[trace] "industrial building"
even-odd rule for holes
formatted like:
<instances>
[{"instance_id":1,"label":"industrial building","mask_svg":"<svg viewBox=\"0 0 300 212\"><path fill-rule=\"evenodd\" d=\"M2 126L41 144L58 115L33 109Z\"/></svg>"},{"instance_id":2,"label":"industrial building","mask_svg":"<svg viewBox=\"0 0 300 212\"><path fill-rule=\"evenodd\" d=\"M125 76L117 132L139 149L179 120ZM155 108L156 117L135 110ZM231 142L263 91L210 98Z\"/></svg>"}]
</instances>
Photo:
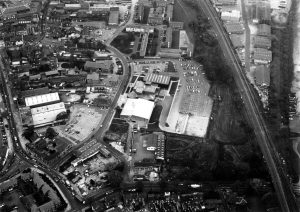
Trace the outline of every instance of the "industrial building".
<instances>
[{"instance_id":1,"label":"industrial building","mask_svg":"<svg viewBox=\"0 0 300 212\"><path fill-rule=\"evenodd\" d=\"M111 7L110 10L109 18L108 23L108 25L118 25L119 23L119 7Z\"/></svg>"},{"instance_id":2,"label":"industrial building","mask_svg":"<svg viewBox=\"0 0 300 212\"><path fill-rule=\"evenodd\" d=\"M269 37L259 36L255 36L253 40L253 44L255 48L263 48L270 49L271 47L271 39Z\"/></svg>"},{"instance_id":3,"label":"industrial building","mask_svg":"<svg viewBox=\"0 0 300 212\"><path fill-rule=\"evenodd\" d=\"M221 13L221 18L223 21L234 22L239 22L241 18L241 12L237 10L233 10L229 11L225 11Z\"/></svg>"},{"instance_id":4,"label":"industrial building","mask_svg":"<svg viewBox=\"0 0 300 212\"><path fill-rule=\"evenodd\" d=\"M214 0L212 1L214 5L215 6L217 7L222 6L232 6L237 4L237 0Z\"/></svg>"},{"instance_id":5,"label":"industrial building","mask_svg":"<svg viewBox=\"0 0 300 212\"><path fill-rule=\"evenodd\" d=\"M240 34L244 33L244 27L242 23L236 22L228 22L224 24L225 27L227 32L229 33L227 34Z\"/></svg>"},{"instance_id":6,"label":"industrial building","mask_svg":"<svg viewBox=\"0 0 300 212\"><path fill-rule=\"evenodd\" d=\"M158 56L162 58L181 58L182 49L181 51L181 49L167 48L161 48L159 52L158 51Z\"/></svg>"},{"instance_id":7,"label":"industrial building","mask_svg":"<svg viewBox=\"0 0 300 212\"><path fill-rule=\"evenodd\" d=\"M270 84L270 68L264 65L258 65L260 66L256 66L255 69L254 74L255 82L258 86L263 87L268 87Z\"/></svg>"},{"instance_id":8,"label":"industrial building","mask_svg":"<svg viewBox=\"0 0 300 212\"><path fill-rule=\"evenodd\" d=\"M272 52L268 50L261 48L254 48L253 59L255 64L269 64L272 60Z\"/></svg>"},{"instance_id":9,"label":"industrial building","mask_svg":"<svg viewBox=\"0 0 300 212\"><path fill-rule=\"evenodd\" d=\"M158 74L148 73L144 78L145 83L148 84L154 83L155 84L165 85L169 85L170 81L170 76L162 75Z\"/></svg>"},{"instance_id":10,"label":"industrial building","mask_svg":"<svg viewBox=\"0 0 300 212\"><path fill-rule=\"evenodd\" d=\"M144 5L142 4L138 4L136 7L134 17L134 21L139 23L140 22L142 21L144 14Z\"/></svg>"},{"instance_id":11,"label":"industrial building","mask_svg":"<svg viewBox=\"0 0 300 212\"><path fill-rule=\"evenodd\" d=\"M174 30L182 30L184 25L184 24L185 23L181 22L170 21L169 23L169 27L170 27Z\"/></svg>"},{"instance_id":12,"label":"industrial building","mask_svg":"<svg viewBox=\"0 0 300 212\"><path fill-rule=\"evenodd\" d=\"M257 33L255 33L259 36L269 36L267 37L271 36L271 26L266 24L261 24L257 25Z\"/></svg>"},{"instance_id":13,"label":"industrial building","mask_svg":"<svg viewBox=\"0 0 300 212\"><path fill-rule=\"evenodd\" d=\"M231 34L230 37L230 39L235 49L236 48L243 48L244 46L244 36L242 35L235 34Z\"/></svg>"},{"instance_id":14,"label":"industrial building","mask_svg":"<svg viewBox=\"0 0 300 212\"><path fill-rule=\"evenodd\" d=\"M60 100L59 95L56 91L55 93L51 93L34 96L28 97L25 98L25 103L27 107L35 107L48 104L55 103L59 102Z\"/></svg>"},{"instance_id":15,"label":"industrial building","mask_svg":"<svg viewBox=\"0 0 300 212\"><path fill-rule=\"evenodd\" d=\"M153 111L155 104L154 102L143 99L127 99L127 100L124 106L120 115L121 117L130 121L136 122L138 126L138 128L147 128L148 124L149 121Z\"/></svg>"},{"instance_id":16,"label":"industrial building","mask_svg":"<svg viewBox=\"0 0 300 212\"><path fill-rule=\"evenodd\" d=\"M32 108L31 107L31 112L33 121L33 125L36 127L40 126L44 126L48 124L50 124L56 120L57 115L63 112L66 112L65 104L62 102L58 103L48 105Z\"/></svg>"}]
</instances>

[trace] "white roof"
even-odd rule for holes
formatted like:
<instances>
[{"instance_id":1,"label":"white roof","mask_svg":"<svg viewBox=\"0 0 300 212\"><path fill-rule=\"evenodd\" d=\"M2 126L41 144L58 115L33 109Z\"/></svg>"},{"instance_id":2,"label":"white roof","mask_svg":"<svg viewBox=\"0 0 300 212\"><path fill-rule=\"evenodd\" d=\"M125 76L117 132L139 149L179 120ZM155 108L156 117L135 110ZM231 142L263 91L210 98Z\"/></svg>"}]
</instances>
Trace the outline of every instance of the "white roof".
<instances>
[{"instance_id":1,"label":"white roof","mask_svg":"<svg viewBox=\"0 0 300 212\"><path fill-rule=\"evenodd\" d=\"M43 106L31 109L32 119L33 117L33 123L35 126L51 122L56 120L56 116L60 113L62 112L66 112L65 106L63 102L59 102L61 103L50 104L52 105Z\"/></svg>"},{"instance_id":2,"label":"white roof","mask_svg":"<svg viewBox=\"0 0 300 212\"><path fill-rule=\"evenodd\" d=\"M121 116L134 116L142 118L149 120L150 118L155 105L154 102L143 99L127 99L127 100L121 113Z\"/></svg>"},{"instance_id":3,"label":"white roof","mask_svg":"<svg viewBox=\"0 0 300 212\"><path fill-rule=\"evenodd\" d=\"M42 104L50 102L59 101L59 96L57 92L53 93L51 93L40 95L30 97L26 97L25 100L26 106L28 106L28 107Z\"/></svg>"}]
</instances>

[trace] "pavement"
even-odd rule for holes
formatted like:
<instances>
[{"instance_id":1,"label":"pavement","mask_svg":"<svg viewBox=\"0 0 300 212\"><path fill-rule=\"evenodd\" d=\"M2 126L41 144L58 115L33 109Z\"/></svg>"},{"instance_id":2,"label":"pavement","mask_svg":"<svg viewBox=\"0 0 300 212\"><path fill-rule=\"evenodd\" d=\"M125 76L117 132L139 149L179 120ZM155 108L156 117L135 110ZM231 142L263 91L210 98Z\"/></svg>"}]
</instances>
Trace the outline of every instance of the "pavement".
<instances>
[{"instance_id":1,"label":"pavement","mask_svg":"<svg viewBox=\"0 0 300 212\"><path fill-rule=\"evenodd\" d=\"M269 169L278 198L282 211L289 212L295 212L300 210L295 199L287 174L281 165L280 158L273 144L273 139L261 114L262 114L256 94L247 79L241 66L238 58L231 47L231 43L229 38L225 31L216 11L210 2L206 0L198 1L199 6L208 17L210 17L210 21L215 31L218 35L220 45L226 57L230 61L236 83L240 91L241 97L244 102L247 117L252 126L259 145Z\"/></svg>"}]
</instances>

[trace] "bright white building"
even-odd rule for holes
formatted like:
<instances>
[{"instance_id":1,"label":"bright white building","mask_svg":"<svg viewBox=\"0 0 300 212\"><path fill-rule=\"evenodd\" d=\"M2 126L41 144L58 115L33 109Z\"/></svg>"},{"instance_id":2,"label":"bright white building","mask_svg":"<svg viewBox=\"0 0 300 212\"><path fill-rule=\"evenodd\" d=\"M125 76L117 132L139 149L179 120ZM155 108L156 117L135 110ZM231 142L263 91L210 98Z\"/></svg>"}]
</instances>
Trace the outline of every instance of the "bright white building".
<instances>
[{"instance_id":1,"label":"bright white building","mask_svg":"<svg viewBox=\"0 0 300 212\"><path fill-rule=\"evenodd\" d=\"M127 100L121 113L121 117L137 123L137 124L139 128L143 127L147 127L149 121L153 111L155 104L154 102L143 99L127 99Z\"/></svg>"},{"instance_id":2,"label":"bright white building","mask_svg":"<svg viewBox=\"0 0 300 212\"><path fill-rule=\"evenodd\" d=\"M40 95L28 97L25 98L25 103L27 107L32 107L49 103L57 102L60 101L59 95L56 91L55 93L51 93Z\"/></svg>"}]
</instances>

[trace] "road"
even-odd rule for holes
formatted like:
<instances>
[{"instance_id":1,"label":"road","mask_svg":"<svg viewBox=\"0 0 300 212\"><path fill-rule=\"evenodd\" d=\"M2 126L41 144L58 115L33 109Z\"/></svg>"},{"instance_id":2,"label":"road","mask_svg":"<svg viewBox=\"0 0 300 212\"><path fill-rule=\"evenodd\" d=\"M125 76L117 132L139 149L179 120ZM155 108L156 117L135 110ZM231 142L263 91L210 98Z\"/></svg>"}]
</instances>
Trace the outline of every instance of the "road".
<instances>
[{"instance_id":1,"label":"road","mask_svg":"<svg viewBox=\"0 0 300 212\"><path fill-rule=\"evenodd\" d=\"M80 144L71 149L66 154L59 158L59 163L56 163L52 168L57 170L59 166L69 158L73 153L76 149L78 149L84 145L85 141L92 138L96 138L98 141L102 141L102 138L105 132L109 126L112 119L114 115L114 111L118 101L119 97L125 90L126 86L129 82L129 81L131 74L126 58L115 48L109 45L105 48L113 53L114 53L115 56L119 58L122 64L123 68L123 72L124 78L121 83L113 101L110 107L107 112L107 114L104 119L102 123L102 127L99 128L84 141ZM118 151L109 145L104 142L102 142L113 155L119 159L122 160L124 159L122 154Z\"/></svg>"},{"instance_id":2,"label":"road","mask_svg":"<svg viewBox=\"0 0 300 212\"><path fill-rule=\"evenodd\" d=\"M20 158L20 160L25 165L29 167L36 166L45 173L53 179L56 178L60 178L60 177L57 172L54 172L50 170L43 164L41 162L31 158L31 157L26 151L22 149L19 138L18 139L18 134L15 121L14 120L12 107L14 107L12 102L12 98L9 93L8 89L9 89L7 84L6 82L6 78L4 72L4 67L1 63L0 78L1 85L3 92L3 100L6 104L6 107L9 115L8 116L8 121L10 132L12 136L13 141L13 145L15 152L16 156ZM80 208L81 206L74 198L70 193L66 187L60 182L57 182L57 184L62 192L62 193L68 200L72 208ZM10 171L8 171L8 173L1 179L3 179L7 178L11 176ZM13 167L14 169L17 167Z\"/></svg>"},{"instance_id":3,"label":"road","mask_svg":"<svg viewBox=\"0 0 300 212\"><path fill-rule=\"evenodd\" d=\"M241 96L244 100L245 108L249 121L252 126L259 145L268 166L278 198L283 212L295 212L299 211L289 180L284 170L281 165L280 159L272 141L273 139L261 114L261 110L257 101L256 94L249 83L241 66L240 62L231 45L230 40L223 27L223 25L216 11L212 5L208 0L202 0L197 2L203 11L210 19L212 26L218 35L220 45L225 55L231 63L233 73L235 81L240 91Z\"/></svg>"}]
</instances>

